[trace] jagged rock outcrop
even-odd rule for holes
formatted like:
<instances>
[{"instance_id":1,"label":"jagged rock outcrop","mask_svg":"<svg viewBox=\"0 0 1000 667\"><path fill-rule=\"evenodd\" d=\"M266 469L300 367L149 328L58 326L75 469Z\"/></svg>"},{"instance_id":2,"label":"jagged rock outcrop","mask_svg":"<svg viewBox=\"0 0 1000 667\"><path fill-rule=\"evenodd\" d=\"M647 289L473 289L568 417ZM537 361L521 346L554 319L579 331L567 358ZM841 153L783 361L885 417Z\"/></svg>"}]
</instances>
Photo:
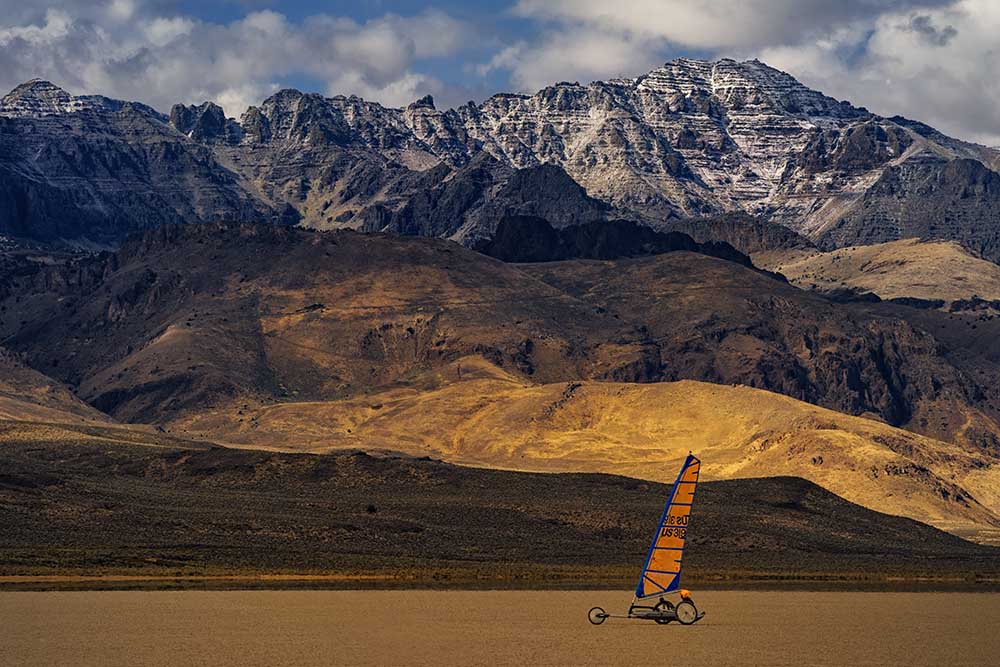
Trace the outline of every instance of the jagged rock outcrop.
<instances>
[{"instance_id":1,"label":"jagged rock outcrop","mask_svg":"<svg viewBox=\"0 0 1000 667\"><path fill-rule=\"evenodd\" d=\"M242 129L239 124L231 119L227 119L222 108L210 101L197 106L175 105L171 110L169 122L171 126L179 132L199 142L206 143L214 143L222 141L229 143L238 142L242 136Z\"/></svg>"},{"instance_id":2,"label":"jagged rock outcrop","mask_svg":"<svg viewBox=\"0 0 1000 667\"><path fill-rule=\"evenodd\" d=\"M18 86L0 100L0 116L18 118L40 118L70 114L95 114L120 112L128 106L144 114L161 120L165 119L163 115L144 104L111 99L100 95L91 95L75 96L47 81L39 79L33 79Z\"/></svg>"},{"instance_id":3,"label":"jagged rock outcrop","mask_svg":"<svg viewBox=\"0 0 1000 667\"><path fill-rule=\"evenodd\" d=\"M807 88L791 77L759 62L677 60L641 77L588 84L560 83L530 95L497 94L479 105L471 103L454 110L439 111L427 97L402 110L392 110L351 97L322 98L284 90L243 118L249 134L267 126L298 127L305 118L338 139L340 149L369 151L364 158L421 168L442 163L456 171L484 152L513 169L529 169L543 165L559 166L592 196L651 224L669 229L677 220L716 215L725 211L745 211L817 238L849 216L864 217L863 194L887 169L911 162L918 168L930 153L950 159L977 159L989 168L1000 162L997 152L958 141L902 118L885 119ZM453 235L475 244L495 223L475 233L454 224L397 222L413 214L391 168L367 167L370 199L346 203L323 194L337 189L337 182L312 179L305 200L317 200L326 217L318 220L313 207L293 198L288 201L304 212L306 224L411 230ZM305 150L318 139L286 132L269 141L285 146L285 153ZM392 199L380 197L386 190L395 190Z\"/></svg>"}]
</instances>

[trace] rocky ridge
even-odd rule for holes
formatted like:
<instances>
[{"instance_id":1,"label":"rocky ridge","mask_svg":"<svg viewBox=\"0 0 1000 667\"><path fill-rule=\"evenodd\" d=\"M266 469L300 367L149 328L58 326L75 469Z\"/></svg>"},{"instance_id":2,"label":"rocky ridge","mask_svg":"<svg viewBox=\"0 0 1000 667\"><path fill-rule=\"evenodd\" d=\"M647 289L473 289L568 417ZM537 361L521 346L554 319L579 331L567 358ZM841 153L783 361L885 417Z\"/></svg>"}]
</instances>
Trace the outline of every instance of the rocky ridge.
<instances>
[{"instance_id":1,"label":"rocky ridge","mask_svg":"<svg viewBox=\"0 0 1000 667\"><path fill-rule=\"evenodd\" d=\"M127 106L141 111L162 121L167 119L147 105L136 102L128 102L95 95L74 96L50 82L35 78L18 86L0 100L0 116L27 118L38 118L68 114L94 112L119 112Z\"/></svg>"},{"instance_id":2,"label":"rocky ridge","mask_svg":"<svg viewBox=\"0 0 1000 667\"><path fill-rule=\"evenodd\" d=\"M1000 161L998 151L952 139L923 124L898 117L884 118L808 88L786 74L757 61L677 59L640 77L589 83L561 82L530 95L498 94L481 103L440 111L429 96L396 110L353 96L330 97L284 89L244 113L239 122L226 118L218 105L174 106L168 118L144 106L93 96L75 97L39 80L18 87L0 102L0 147L8 134L22 143L29 134L85 145L92 162L108 164L108 147L91 140L136 114L148 125L123 138L131 149L158 144L172 170L188 173L196 194L225 183L226 194L192 211L175 202L165 202L169 221L195 222L214 217L282 219L322 228L343 227L451 237L472 245L489 236L502 214L540 215L536 193L528 200L509 186L520 170L561 170L582 187L586 196L653 226L669 226L670 221L741 211L784 225L826 245L891 241L914 232L954 240L991 259L1000 259L992 212L1000 195L991 184ZM14 220L0 220L0 232L39 236L52 233L52 224L39 224L37 219L93 212L101 206L83 206L66 192L83 184L91 189L103 173L84 163L73 178L60 174L61 162L27 157L14 146L3 151L0 167L22 178L30 165L33 177L9 187L8 200L39 202L32 207L15 206ZM411 224L414 196L454 189L453 180L462 182L450 205L429 213L450 222ZM75 231L79 236L120 238L123 230L87 215ZM117 167L158 161L141 153L112 163ZM925 202L928 196L962 204L952 213ZM203 174L181 158L194 152L207 169ZM483 166L484 154L495 162L468 180L469 165ZM570 222L609 218L586 210ZM128 179L117 179L117 192L137 189ZM113 201L130 214L136 203ZM156 181L144 180L139 187L156 189ZM91 125L70 120L75 117L89 118ZM497 202L477 215L485 201Z\"/></svg>"}]
</instances>

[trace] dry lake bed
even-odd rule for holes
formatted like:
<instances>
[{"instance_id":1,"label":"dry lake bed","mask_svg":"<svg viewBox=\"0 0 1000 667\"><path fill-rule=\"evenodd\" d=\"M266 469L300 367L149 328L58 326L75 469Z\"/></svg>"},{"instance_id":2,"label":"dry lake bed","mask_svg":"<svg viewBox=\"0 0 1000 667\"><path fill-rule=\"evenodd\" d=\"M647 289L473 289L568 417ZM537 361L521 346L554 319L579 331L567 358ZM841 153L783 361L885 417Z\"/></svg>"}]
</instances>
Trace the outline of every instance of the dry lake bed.
<instances>
[{"instance_id":1,"label":"dry lake bed","mask_svg":"<svg viewBox=\"0 0 1000 667\"><path fill-rule=\"evenodd\" d=\"M1000 648L1000 593L770 592L718 591L695 592L696 603L708 614L699 624L687 627L611 619L596 628L587 622L587 610L596 604L615 614L627 607L631 594L617 591L314 591L0 592L0 664L10 667L22 665L210 665L214 667L252 665L623 665L646 664L701 665L899 665L997 665Z\"/></svg>"}]
</instances>

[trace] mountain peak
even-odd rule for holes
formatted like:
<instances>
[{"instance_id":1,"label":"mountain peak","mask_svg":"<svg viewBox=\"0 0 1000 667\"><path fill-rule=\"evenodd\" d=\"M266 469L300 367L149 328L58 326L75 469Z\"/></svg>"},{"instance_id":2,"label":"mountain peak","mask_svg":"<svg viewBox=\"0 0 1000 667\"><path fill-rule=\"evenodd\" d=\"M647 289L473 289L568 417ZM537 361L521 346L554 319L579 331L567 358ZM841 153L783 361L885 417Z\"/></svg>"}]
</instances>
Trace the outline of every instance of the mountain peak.
<instances>
[{"instance_id":1,"label":"mountain peak","mask_svg":"<svg viewBox=\"0 0 1000 667\"><path fill-rule=\"evenodd\" d=\"M25 104L48 105L55 103L64 104L71 100L72 96L67 92L49 81L38 78L34 78L17 86L1 100L4 105L15 103L19 101Z\"/></svg>"},{"instance_id":2,"label":"mountain peak","mask_svg":"<svg viewBox=\"0 0 1000 667\"><path fill-rule=\"evenodd\" d=\"M35 77L15 87L10 94L29 91L34 93L53 92L67 96L70 96L67 92L58 86L47 80Z\"/></svg>"},{"instance_id":3,"label":"mountain peak","mask_svg":"<svg viewBox=\"0 0 1000 667\"><path fill-rule=\"evenodd\" d=\"M94 106L93 97L76 97L49 81L37 77L17 86L0 101L0 116L23 117L38 117L79 111Z\"/></svg>"},{"instance_id":4,"label":"mountain peak","mask_svg":"<svg viewBox=\"0 0 1000 667\"><path fill-rule=\"evenodd\" d=\"M167 122L167 117L148 106L139 102L114 99L98 95L73 95L49 81L37 77L19 85L0 100L0 117L25 118L36 118L89 111L112 113L136 113L161 122Z\"/></svg>"},{"instance_id":5,"label":"mountain peak","mask_svg":"<svg viewBox=\"0 0 1000 667\"><path fill-rule=\"evenodd\" d=\"M837 100L804 85L791 75L755 59L742 61L726 58L710 61L682 57L669 61L636 81L637 88L659 94L713 98L726 109L747 112L772 113L794 116L842 118L861 118L870 115L866 110Z\"/></svg>"},{"instance_id":6,"label":"mountain peak","mask_svg":"<svg viewBox=\"0 0 1000 667\"><path fill-rule=\"evenodd\" d=\"M213 102L207 101L199 105L186 106L181 104L174 105L169 116L169 124L179 132L199 141L211 143L221 139L230 140L238 140L240 136L239 125L234 121L227 119L222 108Z\"/></svg>"}]
</instances>

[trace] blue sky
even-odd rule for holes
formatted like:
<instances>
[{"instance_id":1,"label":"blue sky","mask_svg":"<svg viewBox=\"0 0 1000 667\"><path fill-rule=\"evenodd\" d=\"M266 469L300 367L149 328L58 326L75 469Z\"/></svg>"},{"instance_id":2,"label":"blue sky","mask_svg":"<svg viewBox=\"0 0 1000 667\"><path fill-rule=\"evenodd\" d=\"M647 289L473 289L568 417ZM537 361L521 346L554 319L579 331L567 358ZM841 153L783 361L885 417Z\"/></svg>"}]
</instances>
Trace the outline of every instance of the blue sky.
<instances>
[{"instance_id":1,"label":"blue sky","mask_svg":"<svg viewBox=\"0 0 1000 667\"><path fill-rule=\"evenodd\" d=\"M456 93L444 95L443 104L450 105L465 103L458 91L466 90L479 101L486 95L510 88L506 72L496 71L470 77L470 65L488 61L495 51L507 44L536 37L541 26L536 22L519 16L514 12L515 4L512 0L485 0L477 2L450 0L431 2L424 0L360 0L352 2L346 0L273 2L266 0L224 0L216 2L201 2L186 0L175 5L178 12L216 23L230 23L244 17L249 11L270 10L279 12L297 23L320 14L348 17L360 23L375 21L386 15L413 16L429 11L440 11L465 23L475 30L479 38L456 53L441 57L422 59L421 69L450 86ZM322 83L299 73L283 77L282 84L303 89L322 90Z\"/></svg>"},{"instance_id":2,"label":"blue sky","mask_svg":"<svg viewBox=\"0 0 1000 667\"><path fill-rule=\"evenodd\" d=\"M792 74L808 85L886 115L900 114L925 121L954 136L1000 145L1000 90L994 78L1000 62L995 36L1000 32L1000 3L995 0L583 0L358 0L272 2L265 0L52 0L45 4L0 0L0 87L10 88L32 77L47 78L69 90L139 100L165 111L175 102L192 103L213 99L234 117L284 86L328 94L353 94L398 107L430 92L442 108L503 91L532 92L555 81L637 76L675 56L757 58Z\"/></svg>"}]
</instances>

